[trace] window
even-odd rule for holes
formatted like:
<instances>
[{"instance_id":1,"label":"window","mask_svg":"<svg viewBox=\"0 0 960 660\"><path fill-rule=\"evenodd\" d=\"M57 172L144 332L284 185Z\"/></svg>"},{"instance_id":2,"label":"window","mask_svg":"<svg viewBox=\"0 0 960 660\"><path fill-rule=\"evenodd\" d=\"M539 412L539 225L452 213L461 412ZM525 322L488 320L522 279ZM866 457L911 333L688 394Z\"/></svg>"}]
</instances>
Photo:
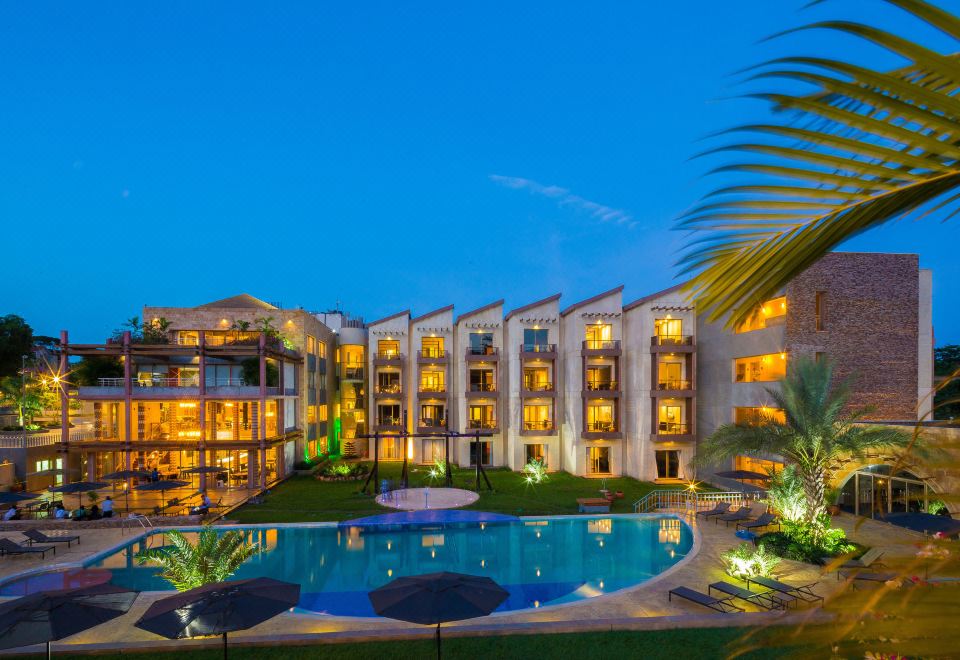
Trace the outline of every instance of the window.
<instances>
[{"instance_id":1,"label":"window","mask_svg":"<svg viewBox=\"0 0 960 660\"><path fill-rule=\"evenodd\" d=\"M826 293L822 291L817 291L815 295L815 327L816 331L825 331L825 312L826 298L825 300Z\"/></svg>"},{"instance_id":2,"label":"window","mask_svg":"<svg viewBox=\"0 0 960 660\"><path fill-rule=\"evenodd\" d=\"M734 360L735 376L735 382L741 383L758 382L769 382L783 379L786 373L787 357L785 353L763 355L740 358Z\"/></svg>"},{"instance_id":3,"label":"window","mask_svg":"<svg viewBox=\"0 0 960 660\"><path fill-rule=\"evenodd\" d=\"M613 404L594 404L587 407L587 431L600 432L606 432L615 431L614 409Z\"/></svg>"},{"instance_id":4,"label":"window","mask_svg":"<svg viewBox=\"0 0 960 660\"><path fill-rule=\"evenodd\" d=\"M481 461L480 460L481 465L491 465L492 443L488 441L470 441L470 465L474 467L477 463L477 455L478 445L479 445Z\"/></svg>"},{"instance_id":5,"label":"window","mask_svg":"<svg viewBox=\"0 0 960 660\"><path fill-rule=\"evenodd\" d=\"M541 444L525 444L525 463L528 463L532 461L538 461L546 465L546 458L545 445Z\"/></svg>"},{"instance_id":6,"label":"window","mask_svg":"<svg viewBox=\"0 0 960 660\"><path fill-rule=\"evenodd\" d=\"M380 438L379 443L380 460L399 460L403 458L402 450L404 439L396 437L387 436Z\"/></svg>"},{"instance_id":7,"label":"window","mask_svg":"<svg viewBox=\"0 0 960 660\"><path fill-rule=\"evenodd\" d=\"M827 357L826 353L822 352L815 352L815 356L814 354L816 364L817 363L820 363L824 361Z\"/></svg>"},{"instance_id":8,"label":"window","mask_svg":"<svg viewBox=\"0 0 960 660\"><path fill-rule=\"evenodd\" d=\"M537 329L527 328L523 332L523 350L527 352L537 352L549 350L548 343L548 329Z\"/></svg>"},{"instance_id":9,"label":"window","mask_svg":"<svg viewBox=\"0 0 960 660\"><path fill-rule=\"evenodd\" d=\"M668 317L654 320L655 336L662 338L668 338L675 339L681 337L683 333L682 326L682 319L678 319Z\"/></svg>"},{"instance_id":10,"label":"window","mask_svg":"<svg viewBox=\"0 0 960 660\"><path fill-rule=\"evenodd\" d=\"M377 423L382 426L398 426L402 424L401 415L401 408L399 404L382 404L377 406Z\"/></svg>"},{"instance_id":11,"label":"window","mask_svg":"<svg viewBox=\"0 0 960 660\"><path fill-rule=\"evenodd\" d=\"M673 403L668 401L661 404L658 411L658 434L665 435L684 434L688 433L687 425L683 423L682 406L677 403Z\"/></svg>"},{"instance_id":12,"label":"window","mask_svg":"<svg viewBox=\"0 0 960 660\"><path fill-rule=\"evenodd\" d=\"M757 407L738 407L734 408L734 423L741 425L760 425L772 421L782 423L786 422L785 413L782 409L763 406Z\"/></svg>"},{"instance_id":13,"label":"window","mask_svg":"<svg viewBox=\"0 0 960 660\"><path fill-rule=\"evenodd\" d=\"M445 371L428 371L426 370L421 372L420 383L420 391L425 392L445 392Z\"/></svg>"},{"instance_id":14,"label":"window","mask_svg":"<svg viewBox=\"0 0 960 660\"><path fill-rule=\"evenodd\" d=\"M770 325L781 324L786 314L786 296L781 296L767 301L757 308L754 314L736 327L734 332L741 333L765 328Z\"/></svg>"},{"instance_id":15,"label":"window","mask_svg":"<svg viewBox=\"0 0 960 660\"><path fill-rule=\"evenodd\" d=\"M588 366L587 371L587 389L594 391L607 391L616 389L616 383L613 378L613 367L610 365L599 365L597 366Z\"/></svg>"},{"instance_id":16,"label":"window","mask_svg":"<svg viewBox=\"0 0 960 660\"><path fill-rule=\"evenodd\" d=\"M655 452L657 471L657 479L679 479L680 453L678 450L664 450Z\"/></svg>"},{"instance_id":17,"label":"window","mask_svg":"<svg viewBox=\"0 0 960 660\"><path fill-rule=\"evenodd\" d=\"M586 347L589 349L600 349L612 347L613 335L611 324L595 323L597 324L590 324L585 326L585 333Z\"/></svg>"},{"instance_id":18,"label":"window","mask_svg":"<svg viewBox=\"0 0 960 660\"><path fill-rule=\"evenodd\" d=\"M400 372L384 372L378 371L377 376L377 392L383 394L397 394L401 392Z\"/></svg>"},{"instance_id":19,"label":"window","mask_svg":"<svg viewBox=\"0 0 960 660\"><path fill-rule=\"evenodd\" d=\"M689 389L690 384L684 381L682 377L683 373L683 366L682 362L661 360L658 364L657 369L657 389L664 390L674 390Z\"/></svg>"},{"instance_id":20,"label":"window","mask_svg":"<svg viewBox=\"0 0 960 660\"><path fill-rule=\"evenodd\" d=\"M537 405L524 405L523 410L524 423L523 430L538 430L542 431L551 430L553 426L550 414L550 404L539 404Z\"/></svg>"},{"instance_id":21,"label":"window","mask_svg":"<svg viewBox=\"0 0 960 660\"><path fill-rule=\"evenodd\" d=\"M322 404L318 406L318 411L319 421L324 422L328 421L328 411L327 404Z\"/></svg>"},{"instance_id":22,"label":"window","mask_svg":"<svg viewBox=\"0 0 960 660\"><path fill-rule=\"evenodd\" d=\"M308 334L307 337L307 353L316 355L317 351L317 342L316 338Z\"/></svg>"},{"instance_id":23,"label":"window","mask_svg":"<svg viewBox=\"0 0 960 660\"><path fill-rule=\"evenodd\" d=\"M327 355L326 347L326 343L320 340L318 343L318 356L325 359Z\"/></svg>"},{"instance_id":24,"label":"window","mask_svg":"<svg viewBox=\"0 0 960 660\"><path fill-rule=\"evenodd\" d=\"M542 391L549 391L553 389L549 377L549 370L546 368L523 368L524 389L531 392Z\"/></svg>"},{"instance_id":25,"label":"window","mask_svg":"<svg viewBox=\"0 0 960 660\"><path fill-rule=\"evenodd\" d=\"M474 392L496 392L492 369L470 369L469 374L469 391Z\"/></svg>"},{"instance_id":26,"label":"window","mask_svg":"<svg viewBox=\"0 0 960 660\"><path fill-rule=\"evenodd\" d=\"M316 372L309 371L307 374L308 376L308 389L316 389Z\"/></svg>"},{"instance_id":27,"label":"window","mask_svg":"<svg viewBox=\"0 0 960 660\"><path fill-rule=\"evenodd\" d=\"M494 416L494 407L491 405L471 405L468 409L468 429L491 429L496 427L496 422Z\"/></svg>"},{"instance_id":28,"label":"window","mask_svg":"<svg viewBox=\"0 0 960 660\"><path fill-rule=\"evenodd\" d=\"M199 333L196 331L177 331L177 343L181 345L199 345Z\"/></svg>"},{"instance_id":29,"label":"window","mask_svg":"<svg viewBox=\"0 0 960 660\"><path fill-rule=\"evenodd\" d=\"M307 405L307 420L308 424L315 424L317 420L317 406L313 405Z\"/></svg>"},{"instance_id":30,"label":"window","mask_svg":"<svg viewBox=\"0 0 960 660\"><path fill-rule=\"evenodd\" d=\"M445 406L441 404L422 404L420 408L420 426L427 427L443 427L446 425L445 410Z\"/></svg>"},{"instance_id":31,"label":"window","mask_svg":"<svg viewBox=\"0 0 960 660\"><path fill-rule=\"evenodd\" d=\"M421 355L424 357L430 357L439 358L444 357L444 338L440 337L423 337L421 340Z\"/></svg>"},{"instance_id":32,"label":"window","mask_svg":"<svg viewBox=\"0 0 960 660\"><path fill-rule=\"evenodd\" d=\"M400 350L399 341L393 340L378 340L378 357L383 358L394 358L399 356Z\"/></svg>"},{"instance_id":33,"label":"window","mask_svg":"<svg viewBox=\"0 0 960 660\"><path fill-rule=\"evenodd\" d=\"M445 451L444 440L441 438L427 438L422 441L422 461L426 464L431 464L438 460L443 461L445 458Z\"/></svg>"},{"instance_id":34,"label":"window","mask_svg":"<svg viewBox=\"0 0 960 660\"><path fill-rule=\"evenodd\" d=\"M470 350L472 354L478 355L493 354L494 350L493 345L493 333L485 332L475 332L470 334Z\"/></svg>"},{"instance_id":35,"label":"window","mask_svg":"<svg viewBox=\"0 0 960 660\"><path fill-rule=\"evenodd\" d=\"M586 447L587 459L587 473L593 475L608 474L611 472L610 467L610 451L609 447Z\"/></svg>"}]
</instances>

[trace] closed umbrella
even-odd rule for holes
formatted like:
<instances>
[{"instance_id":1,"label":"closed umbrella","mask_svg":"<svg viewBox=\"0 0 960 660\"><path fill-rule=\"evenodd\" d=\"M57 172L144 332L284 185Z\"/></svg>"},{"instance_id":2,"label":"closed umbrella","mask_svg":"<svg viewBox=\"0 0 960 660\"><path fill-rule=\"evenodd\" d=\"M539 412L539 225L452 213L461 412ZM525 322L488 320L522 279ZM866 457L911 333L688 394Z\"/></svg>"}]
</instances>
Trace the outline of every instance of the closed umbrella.
<instances>
[{"instance_id":1,"label":"closed umbrella","mask_svg":"<svg viewBox=\"0 0 960 660\"><path fill-rule=\"evenodd\" d=\"M189 482L176 480L160 480L142 484L135 487L136 490L141 491L154 491L159 490L161 493L161 509L165 507L164 491L189 485Z\"/></svg>"},{"instance_id":2,"label":"closed umbrella","mask_svg":"<svg viewBox=\"0 0 960 660\"><path fill-rule=\"evenodd\" d=\"M139 592L108 584L100 584L80 588L40 592L0 604L0 648L11 648L46 643L48 660L51 655L50 643L89 629L123 615L130 609Z\"/></svg>"},{"instance_id":3,"label":"closed umbrella","mask_svg":"<svg viewBox=\"0 0 960 660\"><path fill-rule=\"evenodd\" d=\"M229 581L207 585L183 592L154 602L134 625L139 628L170 639L210 635L223 635L223 657L227 658L227 633L248 629L296 606L299 601L300 585L276 580L271 578L255 578L245 580Z\"/></svg>"},{"instance_id":4,"label":"closed umbrella","mask_svg":"<svg viewBox=\"0 0 960 660\"><path fill-rule=\"evenodd\" d=\"M490 615L510 594L490 578L449 572L440 572L399 578L367 594L376 613L389 618L426 625L436 625L437 658L441 656L440 637L440 623L456 621Z\"/></svg>"},{"instance_id":5,"label":"closed umbrella","mask_svg":"<svg viewBox=\"0 0 960 660\"><path fill-rule=\"evenodd\" d=\"M58 492L63 494L72 493L76 493L82 504L82 493L98 490L98 489L107 487L111 484L104 482L90 482L82 481L80 482L75 482L58 486L52 486L47 489L52 492Z\"/></svg>"},{"instance_id":6,"label":"closed umbrella","mask_svg":"<svg viewBox=\"0 0 960 660\"><path fill-rule=\"evenodd\" d=\"M152 475L150 472L138 470L123 470L103 475L102 479L117 481L131 479L150 479ZM125 487L125 508L129 513L129 489Z\"/></svg>"}]
</instances>

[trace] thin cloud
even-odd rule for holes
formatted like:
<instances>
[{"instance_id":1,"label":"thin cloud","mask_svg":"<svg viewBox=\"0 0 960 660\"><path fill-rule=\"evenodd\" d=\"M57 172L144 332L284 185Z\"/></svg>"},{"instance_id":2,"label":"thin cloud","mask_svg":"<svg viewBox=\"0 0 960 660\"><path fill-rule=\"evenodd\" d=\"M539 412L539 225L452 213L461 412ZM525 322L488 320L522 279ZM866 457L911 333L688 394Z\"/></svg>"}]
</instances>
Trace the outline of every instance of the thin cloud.
<instances>
[{"instance_id":1,"label":"thin cloud","mask_svg":"<svg viewBox=\"0 0 960 660\"><path fill-rule=\"evenodd\" d=\"M529 179L498 175L489 175L490 180L505 187L516 190L526 190L533 194L556 200L559 206L572 208L578 211L587 213L592 217L604 223L611 223L624 226L633 229L638 223L631 214L624 210L612 207L589 200L572 193L568 189L552 185L545 185Z\"/></svg>"}]
</instances>

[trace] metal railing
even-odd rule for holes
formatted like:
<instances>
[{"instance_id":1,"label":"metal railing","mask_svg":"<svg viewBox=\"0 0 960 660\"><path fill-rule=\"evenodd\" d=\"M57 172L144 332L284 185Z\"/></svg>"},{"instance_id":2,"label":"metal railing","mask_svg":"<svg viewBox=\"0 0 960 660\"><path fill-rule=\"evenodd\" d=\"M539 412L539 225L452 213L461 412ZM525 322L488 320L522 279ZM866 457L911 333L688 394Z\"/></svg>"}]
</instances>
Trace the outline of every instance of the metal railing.
<instances>
[{"instance_id":1,"label":"metal railing","mask_svg":"<svg viewBox=\"0 0 960 660\"><path fill-rule=\"evenodd\" d=\"M424 358L431 358L440 359L446 357L446 352L444 349L436 348L425 348L418 351L418 356Z\"/></svg>"},{"instance_id":2,"label":"metal railing","mask_svg":"<svg viewBox=\"0 0 960 660\"><path fill-rule=\"evenodd\" d=\"M23 432L8 432L0 433L0 449L17 449L43 447L57 444L61 442L61 430L52 430L44 433L27 433L25 438ZM93 438L93 432L88 431L70 430L70 441L81 441Z\"/></svg>"},{"instance_id":3,"label":"metal railing","mask_svg":"<svg viewBox=\"0 0 960 660\"><path fill-rule=\"evenodd\" d=\"M583 343L583 348L587 350L605 350L620 349L620 340L585 340Z\"/></svg>"},{"instance_id":4,"label":"metal railing","mask_svg":"<svg viewBox=\"0 0 960 660\"><path fill-rule=\"evenodd\" d=\"M651 339L651 343L655 345L693 345L693 336L689 335L654 335Z\"/></svg>"},{"instance_id":5,"label":"metal railing","mask_svg":"<svg viewBox=\"0 0 960 660\"><path fill-rule=\"evenodd\" d=\"M692 389L692 385L691 380L673 379L671 380L665 380L658 382L657 387L660 390L688 390Z\"/></svg>"},{"instance_id":6,"label":"metal railing","mask_svg":"<svg viewBox=\"0 0 960 660\"><path fill-rule=\"evenodd\" d=\"M619 382L614 380L604 381L595 381L587 381L586 388L589 391L617 391L619 388Z\"/></svg>"},{"instance_id":7,"label":"metal railing","mask_svg":"<svg viewBox=\"0 0 960 660\"><path fill-rule=\"evenodd\" d=\"M524 382L523 388L525 391L536 392L546 392L555 390L552 382Z\"/></svg>"},{"instance_id":8,"label":"metal railing","mask_svg":"<svg viewBox=\"0 0 960 660\"><path fill-rule=\"evenodd\" d=\"M429 393L445 393L446 389L445 385L442 384L438 385L421 385L419 389L420 392Z\"/></svg>"},{"instance_id":9,"label":"metal railing","mask_svg":"<svg viewBox=\"0 0 960 660\"><path fill-rule=\"evenodd\" d=\"M253 383L247 383L243 378L233 378L228 377L224 378L209 378L205 379L205 387L238 387L253 386Z\"/></svg>"},{"instance_id":10,"label":"metal railing","mask_svg":"<svg viewBox=\"0 0 960 660\"><path fill-rule=\"evenodd\" d=\"M470 383L469 388L469 392L495 392L496 388L495 384L491 383Z\"/></svg>"},{"instance_id":11,"label":"metal railing","mask_svg":"<svg viewBox=\"0 0 960 660\"><path fill-rule=\"evenodd\" d=\"M690 433L690 425L686 423L664 422L658 422L656 431L658 435L681 435Z\"/></svg>"},{"instance_id":12,"label":"metal railing","mask_svg":"<svg viewBox=\"0 0 960 660\"><path fill-rule=\"evenodd\" d=\"M532 353L545 352L549 353L556 352L556 344L529 344L525 343L521 345L521 352Z\"/></svg>"},{"instance_id":13,"label":"metal railing","mask_svg":"<svg viewBox=\"0 0 960 660\"><path fill-rule=\"evenodd\" d=\"M375 354L375 358L383 360L401 360L403 357L403 355L397 351L380 351Z\"/></svg>"},{"instance_id":14,"label":"metal railing","mask_svg":"<svg viewBox=\"0 0 960 660\"><path fill-rule=\"evenodd\" d=\"M499 349L495 346L482 346L478 347L467 347L466 352L467 356L482 355L486 355L493 356L498 354Z\"/></svg>"},{"instance_id":15,"label":"metal railing","mask_svg":"<svg viewBox=\"0 0 960 660\"><path fill-rule=\"evenodd\" d=\"M341 364L340 369L340 374L341 378L351 380L362 380L364 377L364 368L361 366L354 366Z\"/></svg>"},{"instance_id":16,"label":"metal railing","mask_svg":"<svg viewBox=\"0 0 960 660\"><path fill-rule=\"evenodd\" d=\"M441 428L446 427L446 418L421 418L419 421L419 427L424 428Z\"/></svg>"},{"instance_id":17,"label":"metal railing","mask_svg":"<svg viewBox=\"0 0 960 660\"><path fill-rule=\"evenodd\" d=\"M524 421L523 426L524 430L553 430L553 420L533 420L531 421Z\"/></svg>"},{"instance_id":18,"label":"metal railing","mask_svg":"<svg viewBox=\"0 0 960 660\"><path fill-rule=\"evenodd\" d=\"M718 502L727 502L734 506L743 506L760 499L763 495L759 492L740 492L736 491L716 492L701 492L686 488L682 489L660 489L652 491L634 503L634 513L646 513L661 510L692 512L712 509Z\"/></svg>"},{"instance_id":19,"label":"metal railing","mask_svg":"<svg viewBox=\"0 0 960 660\"><path fill-rule=\"evenodd\" d=\"M477 419L471 419L467 421L467 429L492 429L496 428L496 420L490 419L479 420Z\"/></svg>"},{"instance_id":20,"label":"metal railing","mask_svg":"<svg viewBox=\"0 0 960 660\"><path fill-rule=\"evenodd\" d=\"M616 424L611 421L596 421L594 422L587 422L585 425L585 429L589 432L617 432Z\"/></svg>"},{"instance_id":21,"label":"metal railing","mask_svg":"<svg viewBox=\"0 0 960 660\"><path fill-rule=\"evenodd\" d=\"M376 392L380 394L397 394L401 393L401 385L398 381L394 383L380 384L376 386Z\"/></svg>"}]
</instances>

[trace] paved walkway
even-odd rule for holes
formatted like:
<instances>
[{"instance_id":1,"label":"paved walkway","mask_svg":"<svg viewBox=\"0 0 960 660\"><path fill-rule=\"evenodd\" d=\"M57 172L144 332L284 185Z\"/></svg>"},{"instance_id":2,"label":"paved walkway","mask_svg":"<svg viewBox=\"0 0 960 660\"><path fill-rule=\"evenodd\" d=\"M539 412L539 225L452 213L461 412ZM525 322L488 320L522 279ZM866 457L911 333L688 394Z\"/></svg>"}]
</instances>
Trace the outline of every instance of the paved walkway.
<instances>
[{"instance_id":1,"label":"paved walkway","mask_svg":"<svg viewBox=\"0 0 960 660\"><path fill-rule=\"evenodd\" d=\"M479 500L479 494L473 491L453 488L426 488L410 488L391 491L376 496L376 503L389 508L407 510L450 509L469 505Z\"/></svg>"}]
</instances>

